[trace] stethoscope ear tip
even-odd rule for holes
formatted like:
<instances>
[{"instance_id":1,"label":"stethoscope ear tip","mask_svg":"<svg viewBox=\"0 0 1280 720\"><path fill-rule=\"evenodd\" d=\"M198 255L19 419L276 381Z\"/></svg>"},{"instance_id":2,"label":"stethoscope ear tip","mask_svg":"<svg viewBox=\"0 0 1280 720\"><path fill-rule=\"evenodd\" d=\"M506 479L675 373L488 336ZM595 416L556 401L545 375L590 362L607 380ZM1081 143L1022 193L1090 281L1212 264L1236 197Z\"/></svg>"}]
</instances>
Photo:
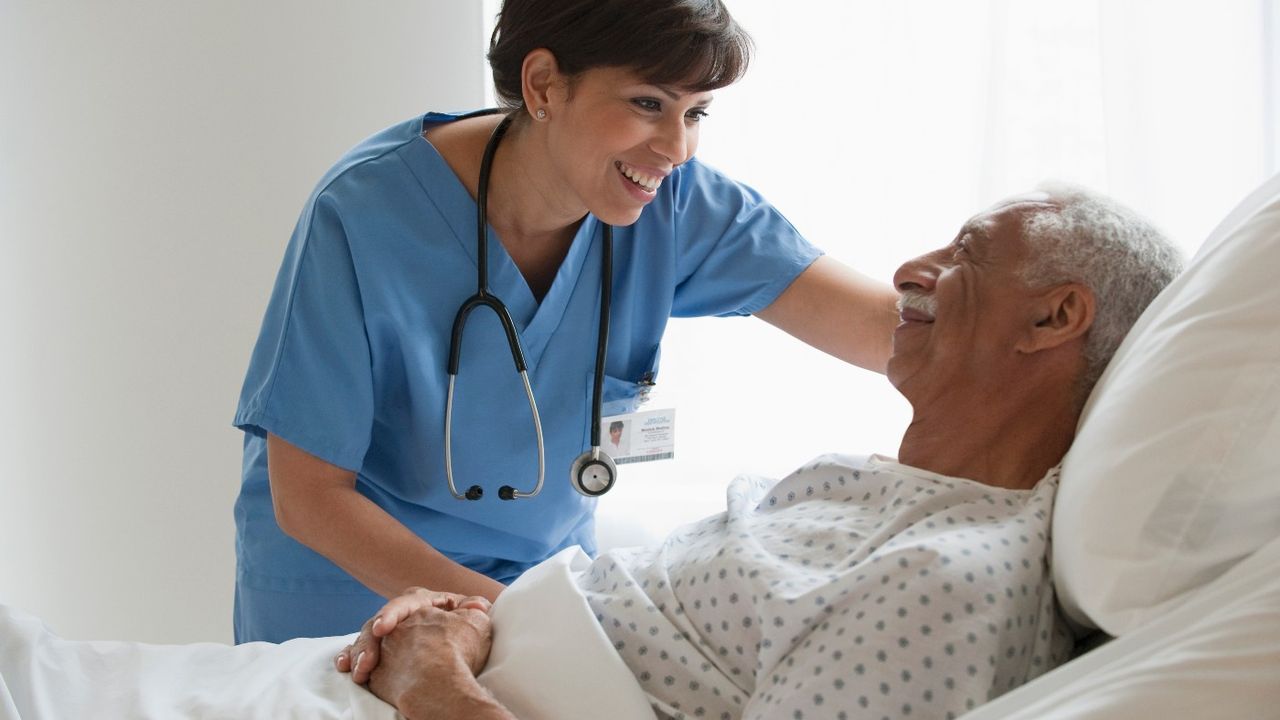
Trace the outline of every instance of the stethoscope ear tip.
<instances>
[{"instance_id":1,"label":"stethoscope ear tip","mask_svg":"<svg viewBox=\"0 0 1280 720\"><path fill-rule=\"evenodd\" d=\"M465 498L472 501L479 500L483 495L483 489L478 485L473 485L465 492Z\"/></svg>"},{"instance_id":2,"label":"stethoscope ear tip","mask_svg":"<svg viewBox=\"0 0 1280 720\"><path fill-rule=\"evenodd\" d=\"M501 486L498 493L500 499L505 500L510 500L515 499L516 491L512 486Z\"/></svg>"}]
</instances>

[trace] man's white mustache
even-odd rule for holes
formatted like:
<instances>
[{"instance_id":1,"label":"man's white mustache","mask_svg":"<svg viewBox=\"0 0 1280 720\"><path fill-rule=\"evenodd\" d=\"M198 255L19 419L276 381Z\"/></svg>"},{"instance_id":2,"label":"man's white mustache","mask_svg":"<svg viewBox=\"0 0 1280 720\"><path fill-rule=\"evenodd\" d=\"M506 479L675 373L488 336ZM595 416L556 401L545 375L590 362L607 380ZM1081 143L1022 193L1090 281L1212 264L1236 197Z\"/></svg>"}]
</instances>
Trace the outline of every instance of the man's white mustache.
<instances>
[{"instance_id":1,"label":"man's white mustache","mask_svg":"<svg viewBox=\"0 0 1280 720\"><path fill-rule=\"evenodd\" d=\"M937 311L936 297L918 290L905 290L900 293L897 303L897 308L900 314L903 310L909 309L924 313L930 318L935 318Z\"/></svg>"}]
</instances>

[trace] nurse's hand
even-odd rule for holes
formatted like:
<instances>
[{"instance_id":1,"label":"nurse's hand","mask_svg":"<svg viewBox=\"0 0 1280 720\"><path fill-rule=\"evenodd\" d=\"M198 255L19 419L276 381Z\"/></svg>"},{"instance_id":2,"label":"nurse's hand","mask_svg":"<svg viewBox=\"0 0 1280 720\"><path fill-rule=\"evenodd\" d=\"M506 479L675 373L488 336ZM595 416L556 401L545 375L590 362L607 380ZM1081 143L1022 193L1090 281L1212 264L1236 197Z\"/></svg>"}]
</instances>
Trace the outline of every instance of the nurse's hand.
<instances>
[{"instance_id":1,"label":"nurse's hand","mask_svg":"<svg viewBox=\"0 0 1280 720\"><path fill-rule=\"evenodd\" d=\"M444 611L466 610L476 610L487 615L492 606L486 598L475 596L465 596L453 593L434 591L414 586L386 603L379 613L365 623L357 639L341 651L335 659L335 666L341 672L351 672L353 682L363 684L367 682L370 674L379 664L381 651L381 639L391 633L399 624L416 611L432 608Z\"/></svg>"}]
</instances>

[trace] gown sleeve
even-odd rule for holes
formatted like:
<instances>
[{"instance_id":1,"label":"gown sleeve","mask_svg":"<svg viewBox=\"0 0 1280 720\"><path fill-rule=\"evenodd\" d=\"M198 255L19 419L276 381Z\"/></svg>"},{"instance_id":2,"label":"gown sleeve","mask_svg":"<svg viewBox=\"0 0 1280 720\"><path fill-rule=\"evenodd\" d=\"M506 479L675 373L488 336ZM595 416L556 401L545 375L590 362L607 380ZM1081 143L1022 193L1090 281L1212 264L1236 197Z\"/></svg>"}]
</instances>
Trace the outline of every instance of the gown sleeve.
<instances>
[{"instance_id":1,"label":"gown sleeve","mask_svg":"<svg viewBox=\"0 0 1280 720\"><path fill-rule=\"evenodd\" d=\"M270 433L327 462L349 470L359 470L370 443L374 411L372 368L357 273L335 200L321 193L309 203L290 240L249 366L234 423L240 429L259 436Z\"/></svg>"},{"instance_id":2,"label":"gown sleeve","mask_svg":"<svg viewBox=\"0 0 1280 720\"><path fill-rule=\"evenodd\" d=\"M672 312L676 317L749 315L769 306L822 252L803 238L787 219L753 189L693 160L682 168L674 194L673 216L677 250L677 281Z\"/></svg>"}]
</instances>

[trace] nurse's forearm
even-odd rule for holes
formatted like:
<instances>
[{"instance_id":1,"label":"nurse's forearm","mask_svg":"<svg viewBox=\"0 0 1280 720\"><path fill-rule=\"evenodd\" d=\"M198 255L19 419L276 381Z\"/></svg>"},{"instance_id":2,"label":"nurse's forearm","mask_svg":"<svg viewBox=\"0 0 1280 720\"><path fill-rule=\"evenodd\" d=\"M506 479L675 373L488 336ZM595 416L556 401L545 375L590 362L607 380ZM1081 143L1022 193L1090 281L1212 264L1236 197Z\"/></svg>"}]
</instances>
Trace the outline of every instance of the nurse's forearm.
<instances>
[{"instance_id":1,"label":"nurse's forearm","mask_svg":"<svg viewBox=\"0 0 1280 720\"><path fill-rule=\"evenodd\" d=\"M313 492L306 502L306 509L291 535L331 560L373 591L387 598L395 597L409 587L418 586L465 595L479 595L494 601L505 586L448 559L367 498L352 488Z\"/></svg>"},{"instance_id":2,"label":"nurse's forearm","mask_svg":"<svg viewBox=\"0 0 1280 720\"><path fill-rule=\"evenodd\" d=\"M897 294L890 285L873 280L825 255L813 263L769 306L756 314L762 319L813 346L845 361L876 372L884 373L892 348L893 331L899 321L896 305Z\"/></svg>"},{"instance_id":3,"label":"nurse's forearm","mask_svg":"<svg viewBox=\"0 0 1280 720\"><path fill-rule=\"evenodd\" d=\"M448 559L355 489L355 474L327 463L274 436L268 436L268 450L270 483L277 520L284 532L332 561L375 592L385 597L394 597L410 586L420 586L435 590L482 596L493 602L505 586Z\"/></svg>"}]
</instances>

